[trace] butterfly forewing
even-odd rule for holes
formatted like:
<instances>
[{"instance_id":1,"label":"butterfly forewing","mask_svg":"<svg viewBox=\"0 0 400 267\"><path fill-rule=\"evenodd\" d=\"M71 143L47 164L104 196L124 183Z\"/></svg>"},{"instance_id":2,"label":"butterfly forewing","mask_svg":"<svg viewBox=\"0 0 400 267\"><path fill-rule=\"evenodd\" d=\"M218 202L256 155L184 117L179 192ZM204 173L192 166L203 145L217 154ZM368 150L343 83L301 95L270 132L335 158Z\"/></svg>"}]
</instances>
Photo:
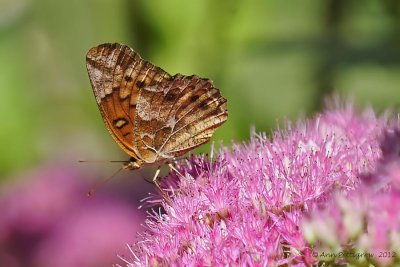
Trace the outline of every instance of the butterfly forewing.
<instances>
[{"instance_id":1,"label":"butterfly forewing","mask_svg":"<svg viewBox=\"0 0 400 267\"><path fill-rule=\"evenodd\" d=\"M128 154L136 159L139 165L145 163L152 163L179 156L208 141L218 126L227 120L227 110L226 101L220 94L219 90L215 88L210 80L201 78L197 76L186 76L179 74L171 76L161 69L144 60L129 47L119 44L105 44L92 48L87 55L87 67L90 79L99 108L110 133L117 142Z\"/></svg>"},{"instance_id":2,"label":"butterfly forewing","mask_svg":"<svg viewBox=\"0 0 400 267\"><path fill-rule=\"evenodd\" d=\"M159 83L171 77L166 72L143 60L138 54L128 47L120 44L104 44L97 47L92 48L87 54L86 58L88 71L94 94L103 118L112 136L123 149L132 157L137 158L132 149L133 145L133 141L134 119L136 111L136 106L139 96L142 87L151 83Z\"/></svg>"}]
</instances>

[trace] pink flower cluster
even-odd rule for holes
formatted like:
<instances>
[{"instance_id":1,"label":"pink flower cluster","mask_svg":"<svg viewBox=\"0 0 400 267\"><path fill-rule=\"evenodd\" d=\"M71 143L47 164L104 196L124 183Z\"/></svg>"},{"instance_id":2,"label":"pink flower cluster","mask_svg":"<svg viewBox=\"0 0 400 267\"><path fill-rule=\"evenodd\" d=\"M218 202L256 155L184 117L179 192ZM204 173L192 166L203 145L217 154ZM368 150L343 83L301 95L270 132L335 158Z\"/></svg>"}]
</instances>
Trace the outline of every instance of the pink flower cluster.
<instances>
[{"instance_id":1,"label":"pink flower cluster","mask_svg":"<svg viewBox=\"0 0 400 267\"><path fill-rule=\"evenodd\" d=\"M321 261L331 264L349 263L353 266L366 266L370 264L374 266L400 266L400 218L399 214L400 208L400 129L396 128L387 130L383 136L381 145L382 157L378 162L375 171L361 176L361 184L356 190L346 195L339 191L331 202L328 209L314 211L312 215L302 221L302 229L307 241L314 246L315 256Z\"/></svg>"},{"instance_id":2,"label":"pink flower cluster","mask_svg":"<svg viewBox=\"0 0 400 267\"><path fill-rule=\"evenodd\" d=\"M320 237L330 244L348 245L349 238L361 233L363 225L358 226L351 220L358 220L362 209L357 207L362 204L347 198L360 187L364 178L380 168L382 151L380 143L383 132L394 125L384 116L377 118L372 110L368 109L360 115L349 105L329 109L310 120L303 120L294 125L287 123L285 130L276 130L270 139L264 134L254 134L249 142L224 149L215 157L193 156L184 162L178 162L177 169L161 181L162 198L157 200L161 208L150 213L146 224L148 229L132 248L132 257L123 259L126 266L277 266L281 265L300 266L310 266L323 260L314 253ZM335 205L338 192L344 197L340 207L344 207L351 218L341 220L355 229L344 234L332 231L337 221L334 214L314 224L313 212L329 211ZM372 234L379 235L378 231L390 231L381 229L381 220L390 220L394 225L388 228L399 227L400 223L388 215L376 219L377 227ZM396 180L400 176L395 165L393 173L397 173ZM399 205L398 199L390 198L394 201ZM331 212L341 213L339 209ZM155 196L150 202L156 202Z\"/></svg>"}]
</instances>

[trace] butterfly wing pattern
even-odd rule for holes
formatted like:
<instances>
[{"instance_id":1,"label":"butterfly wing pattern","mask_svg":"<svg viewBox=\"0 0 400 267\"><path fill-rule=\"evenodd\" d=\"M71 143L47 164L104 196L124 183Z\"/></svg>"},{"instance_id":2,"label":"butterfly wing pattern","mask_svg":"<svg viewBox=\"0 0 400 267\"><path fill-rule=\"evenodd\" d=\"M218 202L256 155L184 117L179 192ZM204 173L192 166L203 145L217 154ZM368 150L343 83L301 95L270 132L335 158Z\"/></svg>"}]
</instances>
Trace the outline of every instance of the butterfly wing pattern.
<instances>
[{"instance_id":1,"label":"butterfly wing pattern","mask_svg":"<svg viewBox=\"0 0 400 267\"><path fill-rule=\"evenodd\" d=\"M87 68L94 94L102 116L110 133L118 144L132 159L138 169L141 165L159 162L180 156L197 147L209 141L212 135L218 127L226 121L228 116L226 99L222 97L219 91L209 79L204 79L195 75L189 76L178 74L172 76L160 68L143 59L129 47L124 45L115 43L116 44L103 44L89 50L86 57Z\"/></svg>"}]
</instances>

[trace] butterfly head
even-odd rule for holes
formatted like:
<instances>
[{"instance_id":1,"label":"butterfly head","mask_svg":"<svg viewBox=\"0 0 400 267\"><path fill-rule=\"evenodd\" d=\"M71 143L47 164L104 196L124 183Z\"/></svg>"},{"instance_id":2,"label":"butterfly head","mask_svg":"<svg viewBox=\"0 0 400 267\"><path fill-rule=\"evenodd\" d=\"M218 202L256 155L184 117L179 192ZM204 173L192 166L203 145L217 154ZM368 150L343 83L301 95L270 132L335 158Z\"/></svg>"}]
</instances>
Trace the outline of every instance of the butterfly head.
<instances>
[{"instance_id":1,"label":"butterfly head","mask_svg":"<svg viewBox=\"0 0 400 267\"><path fill-rule=\"evenodd\" d=\"M123 169L131 170L135 170L140 168L141 166L140 162L138 162L138 160L132 157L131 156L130 160L123 164Z\"/></svg>"}]
</instances>

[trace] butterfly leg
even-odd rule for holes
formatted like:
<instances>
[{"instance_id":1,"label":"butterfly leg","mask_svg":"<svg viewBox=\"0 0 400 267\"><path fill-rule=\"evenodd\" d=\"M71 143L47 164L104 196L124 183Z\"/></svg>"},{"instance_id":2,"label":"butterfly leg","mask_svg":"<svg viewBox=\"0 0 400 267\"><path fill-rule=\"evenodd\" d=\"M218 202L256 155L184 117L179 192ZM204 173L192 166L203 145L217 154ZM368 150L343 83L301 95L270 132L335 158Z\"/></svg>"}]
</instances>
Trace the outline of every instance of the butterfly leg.
<instances>
[{"instance_id":1,"label":"butterfly leg","mask_svg":"<svg viewBox=\"0 0 400 267\"><path fill-rule=\"evenodd\" d=\"M158 185L157 179L160 173L160 166L159 166L156 171L152 179L152 182L157 185Z\"/></svg>"},{"instance_id":2,"label":"butterfly leg","mask_svg":"<svg viewBox=\"0 0 400 267\"><path fill-rule=\"evenodd\" d=\"M158 182L158 179L157 179L159 175L161 170L161 166L159 166L156 171L153 177L152 181L160 191L160 192L164 192L163 191Z\"/></svg>"},{"instance_id":3,"label":"butterfly leg","mask_svg":"<svg viewBox=\"0 0 400 267\"><path fill-rule=\"evenodd\" d=\"M183 177L183 175L175 168L173 164L169 162L168 165L170 169L174 171L178 174Z\"/></svg>"},{"instance_id":4,"label":"butterfly leg","mask_svg":"<svg viewBox=\"0 0 400 267\"><path fill-rule=\"evenodd\" d=\"M171 200L167 192L168 189L162 189L157 179L160 173L161 166L159 166L154 176L152 181L156 186L160 192L161 196L169 203L171 202Z\"/></svg>"}]
</instances>

